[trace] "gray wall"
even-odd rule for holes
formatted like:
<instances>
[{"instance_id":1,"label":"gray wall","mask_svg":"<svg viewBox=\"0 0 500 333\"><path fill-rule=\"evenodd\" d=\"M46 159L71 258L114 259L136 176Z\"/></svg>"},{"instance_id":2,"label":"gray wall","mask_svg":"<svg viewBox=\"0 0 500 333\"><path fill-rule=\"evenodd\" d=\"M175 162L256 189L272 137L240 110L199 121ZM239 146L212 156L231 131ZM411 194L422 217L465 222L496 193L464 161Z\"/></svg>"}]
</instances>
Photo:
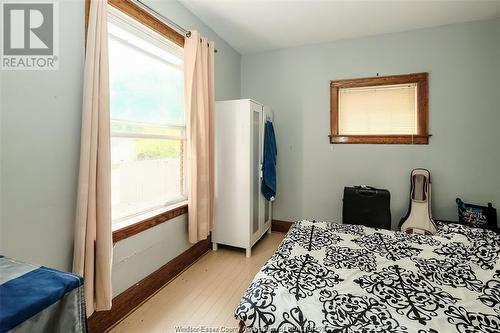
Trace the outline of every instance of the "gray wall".
<instances>
[{"instance_id":1,"label":"gray wall","mask_svg":"<svg viewBox=\"0 0 500 333\"><path fill-rule=\"evenodd\" d=\"M1 71L1 161L1 232L2 254L30 262L66 270L71 268L74 211L75 207L76 185L78 169L83 70L84 6L83 2L65 2L60 2L60 28L59 33L60 67L58 71Z\"/></svg>"},{"instance_id":2,"label":"gray wall","mask_svg":"<svg viewBox=\"0 0 500 333\"><path fill-rule=\"evenodd\" d=\"M454 200L457 196L467 201L482 203L491 201L500 206L500 151L498 147L500 136L498 129L500 117L499 87L500 75L500 20L478 22L300 47L242 56L242 97L252 97L274 108L278 148L278 192L273 218L287 220L306 218L340 221L343 186L365 184L390 189L392 196L393 226L408 209L409 171L417 166L430 169L433 180L433 212L435 217L453 219L457 216ZM430 144L423 146L397 145L331 145L328 140L329 128L329 80L407 73L430 72Z\"/></svg>"},{"instance_id":3,"label":"gray wall","mask_svg":"<svg viewBox=\"0 0 500 333\"><path fill-rule=\"evenodd\" d=\"M2 254L30 262L70 271L72 259L74 215L79 156L84 50L84 1L77 1L60 1L60 69L56 71L22 71L0 72L1 98L1 138L0 142L1 160L1 171L0 247ZM115 246L113 271L114 293L117 294L152 272L188 248L186 217L182 216L119 243ZM216 75L215 88L216 99L229 99L240 98L240 55L179 3L174 1L147 1L149 5L187 29L196 29L214 41L219 51L215 59Z\"/></svg>"}]
</instances>

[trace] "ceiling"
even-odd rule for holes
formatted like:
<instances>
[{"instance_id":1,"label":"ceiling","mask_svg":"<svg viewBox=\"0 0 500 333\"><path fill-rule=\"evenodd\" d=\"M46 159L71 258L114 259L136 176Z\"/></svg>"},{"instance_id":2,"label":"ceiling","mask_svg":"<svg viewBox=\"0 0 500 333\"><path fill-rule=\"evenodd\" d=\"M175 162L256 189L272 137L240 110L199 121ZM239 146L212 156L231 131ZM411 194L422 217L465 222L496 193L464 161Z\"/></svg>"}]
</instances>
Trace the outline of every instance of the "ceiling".
<instances>
[{"instance_id":1,"label":"ceiling","mask_svg":"<svg viewBox=\"0 0 500 333\"><path fill-rule=\"evenodd\" d=\"M266 0L180 0L186 7L208 25L241 54L253 53L262 51L351 38L412 30L461 22L489 19L500 16L500 0L492 1L475 0L471 1L382 1L374 0L368 1L300 0L296 1Z\"/></svg>"}]
</instances>

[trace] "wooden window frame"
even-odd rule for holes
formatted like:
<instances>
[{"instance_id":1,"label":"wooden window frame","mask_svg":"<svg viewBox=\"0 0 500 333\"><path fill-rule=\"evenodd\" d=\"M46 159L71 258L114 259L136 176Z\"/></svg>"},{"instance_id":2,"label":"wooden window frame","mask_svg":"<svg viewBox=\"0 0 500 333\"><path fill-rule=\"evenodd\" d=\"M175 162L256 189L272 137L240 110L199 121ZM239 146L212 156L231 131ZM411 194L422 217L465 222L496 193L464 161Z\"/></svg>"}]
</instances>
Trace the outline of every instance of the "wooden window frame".
<instances>
[{"instance_id":1,"label":"wooden window frame","mask_svg":"<svg viewBox=\"0 0 500 333\"><path fill-rule=\"evenodd\" d=\"M185 36L181 34L165 24L130 0L107 0L108 4L128 15L150 28L181 47L184 47ZM86 0L85 13L85 37L88 29L88 24L90 8L90 0Z\"/></svg>"},{"instance_id":2,"label":"wooden window frame","mask_svg":"<svg viewBox=\"0 0 500 333\"><path fill-rule=\"evenodd\" d=\"M159 214L145 219L136 223L134 223L113 231L112 235L113 239L113 244L117 242L130 237L139 233L163 223L167 221L182 215L187 214L188 210L188 205L184 203Z\"/></svg>"},{"instance_id":3,"label":"wooden window frame","mask_svg":"<svg viewBox=\"0 0 500 333\"><path fill-rule=\"evenodd\" d=\"M401 75L383 76L364 78L331 81L330 86L330 119L331 135L329 136L331 144L429 144L429 134L428 125L429 119L428 112L428 73L417 73ZM389 85L404 84L414 83L417 84L417 135L341 135L338 128L339 114L338 97L339 89L344 88L365 87Z\"/></svg>"},{"instance_id":4,"label":"wooden window frame","mask_svg":"<svg viewBox=\"0 0 500 333\"><path fill-rule=\"evenodd\" d=\"M181 34L165 24L130 0L108 0L107 3L153 30L179 46L184 48L185 36ZM161 213L112 231L112 235L114 243L130 237L181 215L187 214L189 205L185 204L175 205L171 208ZM86 42L89 16L90 12L90 0L85 0L85 44Z\"/></svg>"}]
</instances>

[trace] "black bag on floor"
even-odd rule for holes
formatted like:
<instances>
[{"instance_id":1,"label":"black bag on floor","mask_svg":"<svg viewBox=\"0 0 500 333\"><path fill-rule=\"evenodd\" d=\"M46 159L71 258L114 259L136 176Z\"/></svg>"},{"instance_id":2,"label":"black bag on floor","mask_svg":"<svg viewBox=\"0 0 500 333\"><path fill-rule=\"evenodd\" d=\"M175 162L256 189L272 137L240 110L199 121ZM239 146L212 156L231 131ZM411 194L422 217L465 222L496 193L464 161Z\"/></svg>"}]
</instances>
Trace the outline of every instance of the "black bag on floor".
<instances>
[{"instance_id":1,"label":"black bag on floor","mask_svg":"<svg viewBox=\"0 0 500 333\"><path fill-rule=\"evenodd\" d=\"M368 186L355 186L353 187L345 187L344 190L343 206L342 221L345 224L351 224L364 225L370 227L388 229L392 228L391 227L390 194L388 190L375 188Z\"/></svg>"},{"instance_id":2,"label":"black bag on floor","mask_svg":"<svg viewBox=\"0 0 500 333\"><path fill-rule=\"evenodd\" d=\"M488 203L488 206L482 206L466 203L464 203L459 197L456 200L458 210L459 222L468 226L475 227L493 229L497 229L497 215L496 210L491 203Z\"/></svg>"}]
</instances>

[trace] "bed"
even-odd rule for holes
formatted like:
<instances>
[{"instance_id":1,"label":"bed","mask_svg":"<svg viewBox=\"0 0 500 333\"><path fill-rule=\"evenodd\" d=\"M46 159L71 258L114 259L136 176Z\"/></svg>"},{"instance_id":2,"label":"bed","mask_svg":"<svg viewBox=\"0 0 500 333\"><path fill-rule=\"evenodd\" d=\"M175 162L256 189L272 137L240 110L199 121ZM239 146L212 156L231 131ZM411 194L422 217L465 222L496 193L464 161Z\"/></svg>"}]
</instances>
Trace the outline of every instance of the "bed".
<instances>
[{"instance_id":1,"label":"bed","mask_svg":"<svg viewBox=\"0 0 500 333\"><path fill-rule=\"evenodd\" d=\"M413 235L363 226L310 221L300 221L293 225L275 253L256 276L244 294L235 311L235 317L246 330L260 332L276 331L281 332L409 332L427 333L448 332L500 332L500 235L491 230L472 228L457 224L438 223L438 233L434 236Z\"/></svg>"}]
</instances>

